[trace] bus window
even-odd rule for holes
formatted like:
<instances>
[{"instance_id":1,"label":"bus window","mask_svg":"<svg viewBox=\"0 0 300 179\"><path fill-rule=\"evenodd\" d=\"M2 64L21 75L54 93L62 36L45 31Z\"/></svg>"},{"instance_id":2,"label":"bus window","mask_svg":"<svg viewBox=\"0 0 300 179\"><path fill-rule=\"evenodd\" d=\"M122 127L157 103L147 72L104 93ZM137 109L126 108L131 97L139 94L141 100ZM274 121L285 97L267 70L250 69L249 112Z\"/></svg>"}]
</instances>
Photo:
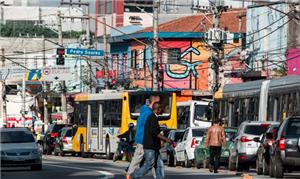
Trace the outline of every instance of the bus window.
<instances>
[{"instance_id":1,"label":"bus window","mask_svg":"<svg viewBox=\"0 0 300 179\"><path fill-rule=\"evenodd\" d=\"M75 124L82 125L80 126L85 126L87 121L87 110L88 106L86 102L78 102L77 104L76 102L74 113L74 118Z\"/></svg>"},{"instance_id":2,"label":"bus window","mask_svg":"<svg viewBox=\"0 0 300 179\"><path fill-rule=\"evenodd\" d=\"M103 121L104 126L111 127L120 127L121 125L121 101L117 100L113 100L111 101L105 101L104 104L103 113L103 117L104 123Z\"/></svg>"},{"instance_id":3,"label":"bus window","mask_svg":"<svg viewBox=\"0 0 300 179\"><path fill-rule=\"evenodd\" d=\"M99 106L96 101L92 101L94 102L90 102L91 108L91 127L98 127L99 124L98 123L99 119L98 121L99 115Z\"/></svg>"},{"instance_id":4,"label":"bus window","mask_svg":"<svg viewBox=\"0 0 300 179\"><path fill-rule=\"evenodd\" d=\"M203 105L195 104L195 110L194 119L198 121L208 121L209 119L210 118L206 115L210 112L208 112L209 108L207 105Z\"/></svg>"},{"instance_id":5,"label":"bus window","mask_svg":"<svg viewBox=\"0 0 300 179\"><path fill-rule=\"evenodd\" d=\"M136 120L140 114L140 110L142 106L148 103L150 96L151 95L147 93L142 95L138 93L134 94L131 94L129 97L130 110L131 118ZM172 97L170 94L166 93L167 94L159 94L160 98L161 109L162 109L161 113L158 117L159 120L164 120L164 118L169 118L171 110L171 103Z\"/></svg>"},{"instance_id":6,"label":"bus window","mask_svg":"<svg viewBox=\"0 0 300 179\"><path fill-rule=\"evenodd\" d=\"M190 106L179 106L178 108L177 106L178 125L178 129L183 129L187 128L190 124L189 117L190 119Z\"/></svg>"}]
</instances>

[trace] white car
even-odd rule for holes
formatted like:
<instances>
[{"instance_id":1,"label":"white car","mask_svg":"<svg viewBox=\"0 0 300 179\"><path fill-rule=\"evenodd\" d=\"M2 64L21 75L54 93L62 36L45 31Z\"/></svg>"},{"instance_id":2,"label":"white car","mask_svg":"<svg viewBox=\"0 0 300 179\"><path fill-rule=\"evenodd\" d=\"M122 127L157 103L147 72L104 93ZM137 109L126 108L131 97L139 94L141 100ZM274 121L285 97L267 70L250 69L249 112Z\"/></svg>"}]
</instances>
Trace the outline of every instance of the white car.
<instances>
[{"instance_id":1,"label":"white car","mask_svg":"<svg viewBox=\"0 0 300 179\"><path fill-rule=\"evenodd\" d=\"M230 149L229 164L228 168L231 170L235 170L235 169L239 171L245 170L249 170L250 165L255 166L256 162L256 157L259 144L253 140L256 137L258 137L265 133L268 128L271 124L275 124L278 122L266 121L244 121L239 127L238 131L235 138L233 140L233 144L232 144Z\"/></svg>"},{"instance_id":2,"label":"white car","mask_svg":"<svg viewBox=\"0 0 300 179\"><path fill-rule=\"evenodd\" d=\"M176 164L180 163L184 163L184 166L187 167L191 167L194 159L194 151L197 145L199 145L202 139L204 134L207 129L205 128L194 127L190 127L185 130L182 140L178 142L176 148L175 146L176 160Z\"/></svg>"}]
</instances>

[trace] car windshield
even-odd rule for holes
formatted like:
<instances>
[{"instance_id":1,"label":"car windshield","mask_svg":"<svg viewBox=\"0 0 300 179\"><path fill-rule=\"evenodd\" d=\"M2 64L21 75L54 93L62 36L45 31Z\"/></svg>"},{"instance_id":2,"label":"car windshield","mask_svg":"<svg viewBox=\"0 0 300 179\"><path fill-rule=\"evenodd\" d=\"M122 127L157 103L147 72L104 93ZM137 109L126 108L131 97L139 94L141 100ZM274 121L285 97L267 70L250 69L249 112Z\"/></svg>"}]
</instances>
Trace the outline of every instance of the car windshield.
<instances>
[{"instance_id":1,"label":"car windshield","mask_svg":"<svg viewBox=\"0 0 300 179\"><path fill-rule=\"evenodd\" d=\"M256 135L259 136L267 131L267 130L269 126L267 125L249 125L245 126L245 128L244 133L252 135Z\"/></svg>"},{"instance_id":2,"label":"car windshield","mask_svg":"<svg viewBox=\"0 0 300 179\"><path fill-rule=\"evenodd\" d=\"M286 131L286 136L300 136L300 119L294 119L292 120L291 120L287 126Z\"/></svg>"},{"instance_id":3,"label":"car windshield","mask_svg":"<svg viewBox=\"0 0 300 179\"><path fill-rule=\"evenodd\" d=\"M202 137L204 134L205 133L204 130L198 129L193 129L192 132L192 136L195 137Z\"/></svg>"},{"instance_id":4,"label":"car windshield","mask_svg":"<svg viewBox=\"0 0 300 179\"><path fill-rule=\"evenodd\" d=\"M177 142L182 139L182 138L184 134L184 132L175 132L174 142Z\"/></svg>"},{"instance_id":5,"label":"car windshield","mask_svg":"<svg viewBox=\"0 0 300 179\"><path fill-rule=\"evenodd\" d=\"M234 132L225 132L227 142L228 141L232 139L234 138L232 137L234 137L236 133Z\"/></svg>"},{"instance_id":6,"label":"car windshield","mask_svg":"<svg viewBox=\"0 0 300 179\"><path fill-rule=\"evenodd\" d=\"M1 143L30 143L35 142L34 138L31 132L23 131L4 131L6 132L1 132Z\"/></svg>"}]
</instances>

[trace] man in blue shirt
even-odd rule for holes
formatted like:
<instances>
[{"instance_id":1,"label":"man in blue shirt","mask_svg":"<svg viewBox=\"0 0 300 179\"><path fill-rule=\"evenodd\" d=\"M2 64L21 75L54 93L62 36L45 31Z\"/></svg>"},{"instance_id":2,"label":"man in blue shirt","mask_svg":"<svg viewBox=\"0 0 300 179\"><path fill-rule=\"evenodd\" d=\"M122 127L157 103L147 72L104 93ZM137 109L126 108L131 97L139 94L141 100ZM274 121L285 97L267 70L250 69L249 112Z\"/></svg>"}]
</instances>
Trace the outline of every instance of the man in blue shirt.
<instances>
[{"instance_id":1,"label":"man in blue shirt","mask_svg":"<svg viewBox=\"0 0 300 179\"><path fill-rule=\"evenodd\" d=\"M153 104L159 102L161 97L152 95L149 100L150 100L148 105L146 104L141 107L139 119L138 117L137 122L135 138L136 148L131 162L128 168L128 170L126 176L128 178L130 178L130 176L139 166L144 156L143 142L144 134L144 128L146 121L148 118L152 113L152 108Z\"/></svg>"}]
</instances>

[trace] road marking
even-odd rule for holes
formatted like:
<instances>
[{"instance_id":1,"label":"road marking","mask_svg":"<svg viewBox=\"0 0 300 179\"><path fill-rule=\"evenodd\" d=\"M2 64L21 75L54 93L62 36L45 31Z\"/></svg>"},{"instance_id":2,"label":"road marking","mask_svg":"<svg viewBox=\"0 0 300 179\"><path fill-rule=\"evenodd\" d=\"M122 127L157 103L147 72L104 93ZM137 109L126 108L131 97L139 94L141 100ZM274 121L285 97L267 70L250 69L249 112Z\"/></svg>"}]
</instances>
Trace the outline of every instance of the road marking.
<instances>
[{"instance_id":1,"label":"road marking","mask_svg":"<svg viewBox=\"0 0 300 179\"><path fill-rule=\"evenodd\" d=\"M43 165L55 167L61 168L65 168L77 170L90 171L94 171L101 174L102 175L104 175L104 177L99 177L102 179L107 179L114 178L114 174L106 171L103 171L91 169L78 167L64 166L52 164L48 164L47 162L47 164L43 163Z\"/></svg>"}]
</instances>

